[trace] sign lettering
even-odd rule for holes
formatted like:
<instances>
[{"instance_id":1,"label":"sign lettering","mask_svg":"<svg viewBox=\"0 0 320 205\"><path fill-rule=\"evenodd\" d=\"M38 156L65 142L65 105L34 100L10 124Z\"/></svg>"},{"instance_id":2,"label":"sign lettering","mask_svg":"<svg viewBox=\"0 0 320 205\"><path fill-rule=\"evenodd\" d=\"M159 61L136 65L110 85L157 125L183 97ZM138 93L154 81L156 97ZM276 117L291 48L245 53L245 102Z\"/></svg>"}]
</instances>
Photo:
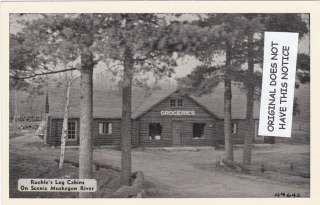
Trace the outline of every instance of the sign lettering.
<instances>
[{"instance_id":1,"label":"sign lettering","mask_svg":"<svg viewBox=\"0 0 320 205\"><path fill-rule=\"evenodd\" d=\"M292 118L295 82L296 66L298 43L298 33L278 32L265 32L264 49L264 57L263 70L262 87L260 107L259 135L283 137L291 137Z\"/></svg>"},{"instance_id":2,"label":"sign lettering","mask_svg":"<svg viewBox=\"0 0 320 205\"><path fill-rule=\"evenodd\" d=\"M173 110L175 111L161 111L160 114L162 116L194 116L196 114L195 111L178 110L177 110Z\"/></svg>"}]
</instances>

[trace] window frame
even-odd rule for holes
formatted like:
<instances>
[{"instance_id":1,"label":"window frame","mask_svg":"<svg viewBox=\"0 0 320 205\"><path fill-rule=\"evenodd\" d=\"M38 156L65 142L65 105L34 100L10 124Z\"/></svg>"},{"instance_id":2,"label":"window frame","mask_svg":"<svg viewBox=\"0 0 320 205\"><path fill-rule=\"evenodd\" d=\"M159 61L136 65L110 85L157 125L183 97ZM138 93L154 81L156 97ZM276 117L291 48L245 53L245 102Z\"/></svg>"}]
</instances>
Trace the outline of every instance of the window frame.
<instances>
[{"instance_id":1,"label":"window frame","mask_svg":"<svg viewBox=\"0 0 320 205\"><path fill-rule=\"evenodd\" d=\"M176 99L170 99L170 107L172 108L176 108L177 107L177 103ZM174 103L173 104L173 102L174 102Z\"/></svg>"},{"instance_id":2,"label":"window frame","mask_svg":"<svg viewBox=\"0 0 320 205\"><path fill-rule=\"evenodd\" d=\"M206 139L205 135L205 131L206 123L202 122L204 123L200 122L195 122L197 123L192 123L192 139L195 140L202 139ZM198 137L195 137L195 126L197 125L203 125L202 127L203 131L202 136Z\"/></svg>"},{"instance_id":3,"label":"window frame","mask_svg":"<svg viewBox=\"0 0 320 205\"><path fill-rule=\"evenodd\" d=\"M238 132L238 123L236 122L232 122L232 131L231 129L232 133L233 134L237 134Z\"/></svg>"},{"instance_id":4,"label":"window frame","mask_svg":"<svg viewBox=\"0 0 320 205\"><path fill-rule=\"evenodd\" d=\"M113 125L112 122L108 121L99 121L98 124L98 134L101 135L112 135L113 131L112 133L113 129ZM104 133L103 131L101 134L100 129L100 124L102 124L102 131L104 130L104 126L106 123L107 130L108 131Z\"/></svg>"},{"instance_id":5,"label":"window frame","mask_svg":"<svg viewBox=\"0 0 320 205\"><path fill-rule=\"evenodd\" d=\"M148 123L148 140L153 141L158 141L162 139L162 126L160 122L150 122L152 123ZM152 136L150 132L151 132L151 129L150 128L152 124L154 124L159 125L160 129L160 135L159 133L160 139L155 139L155 136L157 135Z\"/></svg>"},{"instance_id":6,"label":"window frame","mask_svg":"<svg viewBox=\"0 0 320 205\"><path fill-rule=\"evenodd\" d=\"M177 99L177 107L183 107L183 100L184 99L181 98ZM181 105L180 103L181 101Z\"/></svg>"},{"instance_id":7,"label":"window frame","mask_svg":"<svg viewBox=\"0 0 320 205\"><path fill-rule=\"evenodd\" d=\"M77 141L78 137L78 121L76 120L68 120L68 127L66 140L69 141ZM74 138L69 138L69 131L70 133L69 129L70 129L69 123L74 123Z\"/></svg>"}]
</instances>

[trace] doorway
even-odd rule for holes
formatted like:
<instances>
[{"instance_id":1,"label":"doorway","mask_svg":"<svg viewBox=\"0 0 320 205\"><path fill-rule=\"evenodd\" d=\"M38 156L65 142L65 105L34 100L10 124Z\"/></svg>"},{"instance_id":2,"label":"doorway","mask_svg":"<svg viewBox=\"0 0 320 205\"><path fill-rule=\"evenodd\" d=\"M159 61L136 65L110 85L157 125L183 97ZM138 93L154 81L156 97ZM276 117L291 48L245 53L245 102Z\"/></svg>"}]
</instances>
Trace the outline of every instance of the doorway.
<instances>
[{"instance_id":1,"label":"doorway","mask_svg":"<svg viewBox=\"0 0 320 205\"><path fill-rule=\"evenodd\" d=\"M182 134L181 136L182 130L182 124L183 126L182 122L177 121L173 121L172 124L172 138L173 146L180 146L182 143Z\"/></svg>"}]
</instances>

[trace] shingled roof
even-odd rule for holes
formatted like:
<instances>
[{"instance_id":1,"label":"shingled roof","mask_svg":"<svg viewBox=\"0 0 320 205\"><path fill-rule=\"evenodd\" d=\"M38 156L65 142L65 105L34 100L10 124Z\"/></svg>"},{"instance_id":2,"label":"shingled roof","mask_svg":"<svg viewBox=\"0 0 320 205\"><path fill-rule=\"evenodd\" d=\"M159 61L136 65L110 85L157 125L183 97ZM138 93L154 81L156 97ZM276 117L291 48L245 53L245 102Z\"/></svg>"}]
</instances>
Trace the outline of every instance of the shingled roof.
<instances>
[{"instance_id":1,"label":"shingled roof","mask_svg":"<svg viewBox=\"0 0 320 205\"><path fill-rule=\"evenodd\" d=\"M94 118L121 118L121 107L122 103L121 94L119 91L103 90L94 90L93 97L93 114ZM162 89L153 91L150 93L137 88L133 90L132 99L132 118L134 119L168 96L176 90L175 88L169 89ZM202 97L191 96L196 102L205 107L216 116L223 119L224 113L224 105L223 84L220 84L211 94L200 96ZM233 96L232 101L232 119L245 119L246 107L246 95L237 86L233 86L232 89ZM62 119L63 115L65 98L63 89L51 88L49 96L50 106L50 116ZM70 112L69 116L75 118L80 116L80 90L78 85L74 85L72 89L70 101ZM254 105L254 117L258 119L259 112L257 104Z\"/></svg>"}]
</instances>

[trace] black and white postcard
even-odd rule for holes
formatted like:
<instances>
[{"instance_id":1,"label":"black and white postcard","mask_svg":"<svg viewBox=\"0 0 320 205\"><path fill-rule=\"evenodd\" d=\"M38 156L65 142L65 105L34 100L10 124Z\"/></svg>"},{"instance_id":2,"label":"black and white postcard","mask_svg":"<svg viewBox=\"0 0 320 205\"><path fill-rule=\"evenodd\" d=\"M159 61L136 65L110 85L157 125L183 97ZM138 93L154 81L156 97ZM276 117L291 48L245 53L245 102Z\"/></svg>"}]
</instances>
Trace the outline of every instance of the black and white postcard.
<instances>
[{"instance_id":1,"label":"black and white postcard","mask_svg":"<svg viewBox=\"0 0 320 205\"><path fill-rule=\"evenodd\" d=\"M310 153L317 150L319 143L316 135L311 135L311 116L318 116L310 109L311 99L311 84L317 81L315 62L319 47L313 39L320 34L315 27L319 22L315 11L320 5L314 2L153 2L120 2L55 2L3 3L2 12L1 56L3 88L8 101L0 118L7 131L2 131L3 159L2 187L5 204L25 204L20 200L33 199L35 204L47 202L37 200L62 199L74 199L76 203L83 203L82 198L116 199L131 198L178 198L182 199L199 198L221 199L236 198L292 198L304 198L306 203L314 202L319 189L311 189L314 179L312 175L320 169L311 170L311 166L320 162ZM102 201L89 201L94 204Z\"/></svg>"}]
</instances>

